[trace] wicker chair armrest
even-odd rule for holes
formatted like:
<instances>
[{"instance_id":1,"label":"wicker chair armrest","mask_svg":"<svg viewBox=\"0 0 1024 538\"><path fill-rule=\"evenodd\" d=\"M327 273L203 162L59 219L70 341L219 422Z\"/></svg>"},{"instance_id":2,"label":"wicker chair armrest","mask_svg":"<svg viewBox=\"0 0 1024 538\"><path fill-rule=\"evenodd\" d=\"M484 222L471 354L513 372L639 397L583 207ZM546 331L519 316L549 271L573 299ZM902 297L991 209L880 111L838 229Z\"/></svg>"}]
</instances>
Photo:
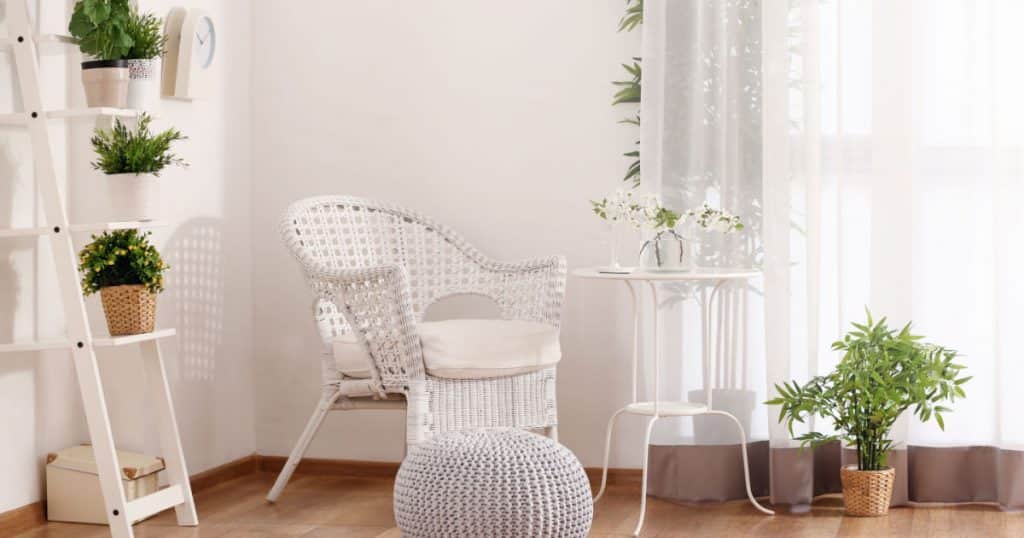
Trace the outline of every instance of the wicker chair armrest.
<instances>
[{"instance_id":1,"label":"wicker chair armrest","mask_svg":"<svg viewBox=\"0 0 1024 538\"><path fill-rule=\"evenodd\" d=\"M492 275L491 285L496 299L503 311L503 316L507 319L517 319L542 322L557 326L560 322L562 305L564 297L567 270L565 258L560 255L510 263L506 263L488 260L483 264L483 269Z\"/></svg>"},{"instance_id":2,"label":"wicker chair armrest","mask_svg":"<svg viewBox=\"0 0 1024 538\"><path fill-rule=\"evenodd\" d=\"M419 339L416 330L416 318L412 304L406 270L398 265L353 269L315 268L309 275L315 292L322 299L332 301L348 321L357 337L371 357L371 379L382 397L387 393L408 393L410 382L424 378L424 369Z\"/></svg>"}]
</instances>

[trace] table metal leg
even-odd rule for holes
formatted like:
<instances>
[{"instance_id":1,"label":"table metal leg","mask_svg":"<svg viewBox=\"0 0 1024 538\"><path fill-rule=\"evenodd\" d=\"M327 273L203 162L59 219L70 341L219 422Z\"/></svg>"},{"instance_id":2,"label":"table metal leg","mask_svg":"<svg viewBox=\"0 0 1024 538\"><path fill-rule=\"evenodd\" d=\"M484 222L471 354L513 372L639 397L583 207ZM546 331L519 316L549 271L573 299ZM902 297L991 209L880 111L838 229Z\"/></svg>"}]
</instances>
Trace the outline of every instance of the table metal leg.
<instances>
[{"instance_id":1,"label":"table metal leg","mask_svg":"<svg viewBox=\"0 0 1024 538\"><path fill-rule=\"evenodd\" d=\"M774 511L766 508L759 503L753 495L750 480L749 465L745 432L739 420L731 414L723 411L709 410L706 414L718 415L728 417L736 426L740 434L741 442L741 449L746 489L747 494L750 501L759 511L769 515L774 515Z\"/></svg>"},{"instance_id":2,"label":"table metal leg","mask_svg":"<svg viewBox=\"0 0 1024 538\"><path fill-rule=\"evenodd\" d=\"M622 408L613 414L608 423L606 431L606 439L604 455L600 488L593 500L595 503L600 500L606 488L608 468L609 468L610 448L614 427L616 420L622 413L626 411L626 408Z\"/></svg>"},{"instance_id":3,"label":"table metal leg","mask_svg":"<svg viewBox=\"0 0 1024 538\"><path fill-rule=\"evenodd\" d=\"M638 536L643 526L646 508L647 484L650 440L654 424L660 417L656 415L650 417L646 428L642 456L641 502L640 511L636 528L633 533L633 536Z\"/></svg>"}]
</instances>

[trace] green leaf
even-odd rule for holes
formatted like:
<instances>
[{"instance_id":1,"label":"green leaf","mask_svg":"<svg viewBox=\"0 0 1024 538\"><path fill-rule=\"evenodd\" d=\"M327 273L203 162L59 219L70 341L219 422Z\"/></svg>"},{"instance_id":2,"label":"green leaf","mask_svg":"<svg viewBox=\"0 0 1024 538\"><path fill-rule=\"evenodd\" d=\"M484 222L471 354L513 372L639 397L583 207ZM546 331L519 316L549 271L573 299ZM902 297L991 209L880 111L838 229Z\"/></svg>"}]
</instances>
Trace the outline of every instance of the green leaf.
<instances>
[{"instance_id":1,"label":"green leaf","mask_svg":"<svg viewBox=\"0 0 1024 538\"><path fill-rule=\"evenodd\" d=\"M107 0L82 0L83 8L84 13L94 25L98 25L104 22L110 18L112 9L111 3Z\"/></svg>"},{"instance_id":2,"label":"green leaf","mask_svg":"<svg viewBox=\"0 0 1024 538\"><path fill-rule=\"evenodd\" d=\"M632 30L643 22L643 0L627 0L627 9L624 16L619 21L618 29L620 32Z\"/></svg>"}]
</instances>

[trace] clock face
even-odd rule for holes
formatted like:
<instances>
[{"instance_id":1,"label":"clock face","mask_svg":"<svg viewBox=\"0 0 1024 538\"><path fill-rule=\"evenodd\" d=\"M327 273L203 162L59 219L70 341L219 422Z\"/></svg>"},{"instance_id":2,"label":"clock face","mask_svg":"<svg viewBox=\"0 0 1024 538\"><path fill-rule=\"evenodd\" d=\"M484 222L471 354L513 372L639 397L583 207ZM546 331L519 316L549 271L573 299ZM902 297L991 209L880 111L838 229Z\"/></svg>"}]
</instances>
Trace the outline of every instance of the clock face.
<instances>
[{"instance_id":1,"label":"clock face","mask_svg":"<svg viewBox=\"0 0 1024 538\"><path fill-rule=\"evenodd\" d=\"M205 69L211 65L214 57L216 46L216 34L213 22L211 18L206 16L202 16L197 23L195 33L192 37L195 41L193 48L194 61L202 68Z\"/></svg>"}]
</instances>

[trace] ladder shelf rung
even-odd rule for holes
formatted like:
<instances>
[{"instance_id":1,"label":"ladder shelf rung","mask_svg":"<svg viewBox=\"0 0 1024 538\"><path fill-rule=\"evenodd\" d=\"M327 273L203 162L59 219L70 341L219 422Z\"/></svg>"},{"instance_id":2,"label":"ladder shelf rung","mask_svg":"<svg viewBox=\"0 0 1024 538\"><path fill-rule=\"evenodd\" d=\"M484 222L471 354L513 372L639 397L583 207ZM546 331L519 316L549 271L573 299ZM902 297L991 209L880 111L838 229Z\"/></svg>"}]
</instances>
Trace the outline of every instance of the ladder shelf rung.
<instances>
[{"instance_id":1,"label":"ladder shelf rung","mask_svg":"<svg viewBox=\"0 0 1024 538\"><path fill-rule=\"evenodd\" d=\"M71 347L71 343L63 339L55 339L51 340L44 340L24 342L6 343L0 344L0 353L17 352L26 352L47 350L60 349L67 349Z\"/></svg>"},{"instance_id":2,"label":"ladder shelf rung","mask_svg":"<svg viewBox=\"0 0 1024 538\"><path fill-rule=\"evenodd\" d=\"M123 109L108 107L89 107L85 108L64 109L45 111L44 113L47 119L69 119L105 117L135 118L145 111L134 109ZM10 113L0 114L0 125L26 125L30 117L30 112L16 112Z\"/></svg>"},{"instance_id":3,"label":"ladder shelf rung","mask_svg":"<svg viewBox=\"0 0 1024 538\"><path fill-rule=\"evenodd\" d=\"M101 116L120 117L128 117L132 118L140 116L144 111L135 109L123 109L108 107L90 107L86 108L63 109L47 111L46 114L49 119L61 119L84 118Z\"/></svg>"},{"instance_id":4,"label":"ladder shelf rung","mask_svg":"<svg viewBox=\"0 0 1024 538\"><path fill-rule=\"evenodd\" d=\"M148 229L167 226L167 221L128 221L75 224L70 225L71 232L96 232L131 229ZM39 236L47 235L54 232L54 227L42 226L44 227L4 228L0 228L0 239Z\"/></svg>"},{"instance_id":5,"label":"ladder shelf rung","mask_svg":"<svg viewBox=\"0 0 1024 538\"><path fill-rule=\"evenodd\" d=\"M5 238L10 238L27 237L44 235L52 231L52 228L42 227L33 227L31 228L12 228L0 229L0 239Z\"/></svg>"},{"instance_id":6,"label":"ladder shelf rung","mask_svg":"<svg viewBox=\"0 0 1024 538\"><path fill-rule=\"evenodd\" d=\"M168 509L184 503L184 496L180 485L171 485L156 492L133 500L127 503L125 511L128 522L138 521Z\"/></svg>"},{"instance_id":7,"label":"ladder shelf rung","mask_svg":"<svg viewBox=\"0 0 1024 538\"><path fill-rule=\"evenodd\" d=\"M93 347L116 347L153 340L171 337L176 334L176 329L169 328L154 331L150 333L122 336L110 336L93 338ZM71 342L65 339L51 339L45 340L9 343L0 344L0 353L9 352L23 352L56 349L67 349L71 347Z\"/></svg>"},{"instance_id":8,"label":"ladder shelf rung","mask_svg":"<svg viewBox=\"0 0 1024 538\"><path fill-rule=\"evenodd\" d=\"M75 38L69 35L65 34L45 33L47 34L35 34L30 36L38 45L56 44L77 45ZM17 36L5 36L0 38L0 51L13 46L17 41Z\"/></svg>"},{"instance_id":9,"label":"ladder shelf rung","mask_svg":"<svg viewBox=\"0 0 1024 538\"><path fill-rule=\"evenodd\" d=\"M162 329L149 333L133 335L123 336L101 337L93 339L93 347L115 347L152 340L170 337L176 335L176 330L172 328L170 329Z\"/></svg>"},{"instance_id":10,"label":"ladder shelf rung","mask_svg":"<svg viewBox=\"0 0 1024 538\"><path fill-rule=\"evenodd\" d=\"M82 224L72 224L70 227L73 232L96 232L131 229L144 229L162 227L167 226L169 222L153 220L151 221L132 221L110 222Z\"/></svg>"}]
</instances>

